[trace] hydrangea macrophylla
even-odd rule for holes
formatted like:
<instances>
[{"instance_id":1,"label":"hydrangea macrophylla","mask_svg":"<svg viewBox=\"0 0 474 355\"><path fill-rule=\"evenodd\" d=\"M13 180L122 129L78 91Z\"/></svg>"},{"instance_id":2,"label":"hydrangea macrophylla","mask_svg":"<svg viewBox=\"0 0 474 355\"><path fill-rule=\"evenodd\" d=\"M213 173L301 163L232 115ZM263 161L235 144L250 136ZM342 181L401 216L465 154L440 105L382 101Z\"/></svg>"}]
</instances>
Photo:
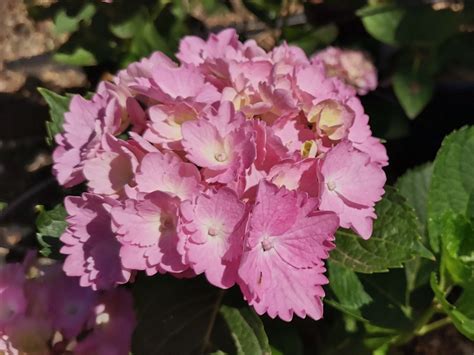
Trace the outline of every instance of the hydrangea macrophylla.
<instances>
[{"instance_id":1,"label":"hydrangea macrophylla","mask_svg":"<svg viewBox=\"0 0 474 355\"><path fill-rule=\"evenodd\" d=\"M131 337L135 321L131 295L125 289L119 289L98 293L88 288L81 287L77 278L67 277L63 272L60 264L44 265L35 259L21 264L0 265L0 275L11 274L9 278L3 278L1 287L7 290L20 287L22 295L23 309L21 313L3 323L0 327L0 353L13 354L44 354L70 352L77 354L86 354L82 349L88 348L87 354L98 353L103 354L102 349L109 349L109 354L128 354L130 350ZM97 338L101 341L96 343L92 341ZM2 296L2 307L4 300L9 301Z\"/></svg>"},{"instance_id":2,"label":"hydrangea macrophylla","mask_svg":"<svg viewBox=\"0 0 474 355\"><path fill-rule=\"evenodd\" d=\"M176 63L161 53L155 53L119 72L112 82L101 84L91 100L74 97L65 120L64 132L56 137L59 145L54 154L55 170L59 181L67 187L87 180L87 192L80 197L67 197L68 227L61 239L65 245L61 250L67 256L64 269L68 275L79 276L81 285L105 290L130 280L139 269L151 274L166 272L182 279L204 273L209 282L220 288L229 288L237 281L248 301L259 312L289 320L294 314L319 319L322 315L322 285L326 283L324 264L337 226L352 228L364 238L370 237L374 216L374 205L382 196L385 177L382 167L388 164L386 152L380 140L372 136L367 116L353 86L369 89L373 83L363 67L359 73L360 56L338 54L336 65L345 70L334 77L325 60L319 57L310 60L301 49L284 43L267 53L252 40L242 43L233 29L227 29L204 40L196 37L186 37L181 41ZM82 345L85 353L102 336L98 335Z\"/></svg>"},{"instance_id":3,"label":"hydrangea macrophylla","mask_svg":"<svg viewBox=\"0 0 474 355\"><path fill-rule=\"evenodd\" d=\"M305 193L279 188L270 183L262 181L259 185L255 204L250 215L242 260L239 270L240 284L245 297L259 314L267 313L272 318L278 316L284 320L290 321L295 314L303 318L307 315L316 320L321 318L323 313L321 298L325 295L322 286L328 282L324 274L325 269L323 260L329 256L329 251L333 245L330 243L339 224L337 216L330 212L316 212L317 200L308 197Z\"/></svg>"},{"instance_id":4,"label":"hydrangea macrophylla","mask_svg":"<svg viewBox=\"0 0 474 355\"><path fill-rule=\"evenodd\" d=\"M244 203L240 201L233 190L224 187L216 191L211 190L197 195L193 199L185 201L181 206L179 235L180 239L180 250L186 263L188 263L197 275L204 272L210 283L222 288L229 288L235 283L240 257L245 224L244 218L246 214L246 208Z\"/></svg>"},{"instance_id":5,"label":"hydrangea macrophylla","mask_svg":"<svg viewBox=\"0 0 474 355\"><path fill-rule=\"evenodd\" d=\"M385 175L378 165L370 161L370 156L353 148L351 143L346 141L339 144L329 151L321 162L321 203L320 208L324 210L333 211L339 215L341 227L351 228L365 239L371 237L373 220L376 216L374 210L375 202L379 201L384 193Z\"/></svg>"},{"instance_id":6,"label":"hydrangea macrophylla","mask_svg":"<svg viewBox=\"0 0 474 355\"><path fill-rule=\"evenodd\" d=\"M19 264L8 264L0 268L0 333L3 326L14 321L25 313L27 304L24 292L24 267Z\"/></svg>"},{"instance_id":7,"label":"hydrangea macrophylla","mask_svg":"<svg viewBox=\"0 0 474 355\"><path fill-rule=\"evenodd\" d=\"M150 275L160 272L172 272L177 273L185 270L188 266L181 262L181 257L177 251L177 218L179 203L179 199L163 192L157 191L139 197L139 200L128 199L123 205L113 207L111 212L114 230L121 244L120 251L120 258L125 269L132 270L144 270Z\"/></svg>"},{"instance_id":8,"label":"hydrangea macrophylla","mask_svg":"<svg viewBox=\"0 0 474 355\"><path fill-rule=\"evenodd\" d=\"M330 76L334 76L338 77L356 89L359 95L364 95L373 90L377 87L377 75L376 68L363 52L355 50L346 50L334 47L329 47L313 55L313 60L319 60L323 62L326 69L326 73Z\"/></svg>"}]
</instances>

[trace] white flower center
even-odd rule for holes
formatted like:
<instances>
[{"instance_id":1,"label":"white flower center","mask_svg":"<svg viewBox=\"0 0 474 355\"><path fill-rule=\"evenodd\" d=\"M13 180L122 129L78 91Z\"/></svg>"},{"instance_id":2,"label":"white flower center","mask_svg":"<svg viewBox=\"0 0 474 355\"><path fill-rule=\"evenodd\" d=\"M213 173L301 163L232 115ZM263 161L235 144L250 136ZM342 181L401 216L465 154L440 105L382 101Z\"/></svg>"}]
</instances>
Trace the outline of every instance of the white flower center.
<instances>
[{"instance_id":1,"label":"white flower center","mask_svg":"<svg viewBox=\"0 0 474 355\"><path fill-rule=\"evenodd\" d=\"M221 153L216 153L214 156L215 160L219 162L223 162L227 160L228 157L226 153L224 152L219 152Z\"/></svg>"},{"instance_id":2,"label":"white flower center","mask_svg":"<svg viewBox=\"0 0 474 355\"><path fill-rule=\"evenodd\" d=\"M208 230L208 235L212 237L218 236L217 235L218 233L216 229L212 227L211 226Z\"/></svg>"},{"instance_id":3,"label":"white flower center","mask_svg":"<svg viewBox=\"0 0 474 355\"><path fill-rule=\"evenodd\" d=\"M263 251L267 251L273 248L273 244L271 240L267 237L265 237L261 243Z\"/></svg>"},{"instance_id":4,"label":"white flower center","mask_svg":"<svg viewBox=\"0 0 474 355\"><path fill-rule=\"evenodd\" d=\"M330 191L334 191L336 188L336 183L334 181L330 181L328 182L327 183L327 187L329 190Z\"/></svg>"}]
</instances>

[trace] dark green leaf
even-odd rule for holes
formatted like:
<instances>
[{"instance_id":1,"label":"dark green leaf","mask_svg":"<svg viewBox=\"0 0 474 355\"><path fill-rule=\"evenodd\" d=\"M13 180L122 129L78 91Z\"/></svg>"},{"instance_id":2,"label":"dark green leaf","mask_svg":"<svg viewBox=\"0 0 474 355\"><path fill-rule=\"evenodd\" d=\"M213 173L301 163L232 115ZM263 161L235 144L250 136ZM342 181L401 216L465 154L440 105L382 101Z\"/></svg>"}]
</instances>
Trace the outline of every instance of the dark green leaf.
<instances>
[{"instance_id":1,"label":"dark green leaf","mask_svg":"<svg viewBox=\"0 0 474 355\"><path fill-rule=\"evenodd\" d=\"M432 77L428 74L420 70L409 68L411 69L401 68L393 75L393 87L396 95L407 116L412 119L416 117L421 112L431 99L434 91L434 82Z\"/></svg>"},{"instance_id":2,"label":"dark green leaf","mask_svg":"<svg viewBox=\"0 0 474 355\"><path fill-rule=\"evenodd\" d=\"M393 188L387 187L385 197L376 205L377 218L374 223L374 230L372 236L369 240L364 240L349 230L339 230L336 235L336 247L331 253L332 262L338 263L354 271L364 273L384 272L390 268L401 267L403 263L418 256L432 258L431 254L423 245L421 241L420 224L412 208L408 206L405 199Z\"/></svg>"},{"instance_id":3,"label":"dark green leaf","mask_svg":"<svg viewBox=\"0 0 474 355\"><path fill-rule=\"evenodd\" d=\"M407 202L415 211L420 221L421 221L424 226L427 222L428 193L433 169L432 163L428 163L410 170L409 170L401 177L397 181L396 186L400 193L406 198Z\"/></svg>"},{"instance_id":4,"label":"dark green leaf","mask_svg":"<svg viewBox=\"0 0 474 355\"><path fill-rule=\"evenodd\" d=\"M471 217L474 210L472 202L474 199L474 127L465 127L457 131L453 132L445 138L434 162L432 178L428 200L428 221L430 241L435 252L439 250L439 237L443 227L442 220L447 212Z\"/></svg>"},{"instance_id":5,"label":"dark green leaf","mask_svg":"<svg viewBox=\"0 0 474 355\"><path fill-rule=\"evenodd\" d=\"M260 319L253 310L246 308L239 309L223 305L220 310L221 315L224 319L229 329L236 348L239 355L252 354L271 354L271 351L267 336Z\"/></svg>"},{"instance_id":6,"label":"dark green leaf","mask_svg":"<svg viewBox=\"0 0 474 355\"><path fill-rule=\"evenodd\" d=\"M133 290L137 315L137 326L134 332L132 350L134 354L181 354L202 353L208 349L211 331L221 302L222 291L213 287L202 278L186 279L177 279L167 275L161 275L154 277L148 277L141 274L134 285Z\"/></svg>"},{"instance_id":7,"label":"dark green leaf","mask_svg":"<svg viewBox=\"0 0 474 355\"><path fill-rule=\"evenodd\" d=\"M62 235L67 226L66 217L67 217L67 213L63 205L57 205L51 210L45 210L43 206L38 206L36 207L39 212L36 220L37 234L37 238L42 248L40 252L42 255L47 257L52 254L53 245L57 246L59 237Z\"/></svg>"},{"instance_id":8,"label":"dark green leaf","mask_svg":"<svg viewBox=\"0 0 474 355\"><path fill-rule=\"evenodd\" d=\"M471 340L474 340L474 318L468 316L455 306L449 303L446 299L445 291L439 286L437 280L436 275L434 272L431 276L431 286L439 303L440 303L443 310L451 319L456 328L464 335ZM471 301L472 304L472 298Z\"/></svg>"},{"instance_id":9,"label":"dark green leaf","mask_svg":"<svg viewBox=\"0 0 474 355\"><path fill-rule=\"evenodd\" d=\"M405 13L397 29L396 38L399 43L419 45L436 45L444 41L457 32L461 22L462 14L448 10L443 10L435 11L429 6L422 6L417 8L411 9Z\"/></svg>"},{"instance_id":10,"label":"dark green leaf","mask_svg":"<svg viewBox=\"0 0 474 355\"><path fill-rule=\"evenodd\" d=\"M62 96L44 88L38 88L38 90L43 97L47 103L49 107L50 119L46 124L47 132L47 140L48 144L52 145L54 138L55 134L62 132L62 128L64 120L64 113L68 111L71 98L70 96Z\"/></svg>"},{"instance_id":11,"label":"dark green leaf","mask_svg":"<svg viewBox=\"0 0 474 355\"><path fill-rule=\"evenodd\" d=\"M373 6L368 6L358 11L357 13L361 18L364 26L368 33L372 35L376 39L382 42L392 45L397 45L396 32L400 22L403 17L405 10L399 7L391 5L371 5Z\"/></svg>"},{"instance_id":12,"label":"dark green leaf","mask_svg":"<svg viewBox=\"0 0 474 355\"><path fill-rule=\"evenodd\" d=\"M336 296L339 302L343 307L354 310L357 310L364 305L370 303L372 300L370 296L365 291L363 286L355 272L337 264L337 263L328 262L329 278L329 285Z\"/></svg>"},{"instance_id":13,"label":"dark green leaf","mask_svg":"<svg viewBox=\"0 0 474 355\"><path fill-rule=\"evenodd\" d=\"M5 209L8 205L6 202L0 202L0 212Z\"/></svg>"}]
</instances>

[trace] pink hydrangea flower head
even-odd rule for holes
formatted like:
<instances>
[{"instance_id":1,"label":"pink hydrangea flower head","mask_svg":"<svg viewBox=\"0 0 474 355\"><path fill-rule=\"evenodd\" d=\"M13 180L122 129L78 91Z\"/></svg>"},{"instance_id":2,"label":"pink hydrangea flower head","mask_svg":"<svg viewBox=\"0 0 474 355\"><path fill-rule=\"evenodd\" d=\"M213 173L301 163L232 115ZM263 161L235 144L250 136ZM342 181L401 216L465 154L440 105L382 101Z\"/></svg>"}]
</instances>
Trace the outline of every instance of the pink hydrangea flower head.
<instances>
[{"instance_id":1,"label":"pink hydrangea flower head","mask_svg":"<svg viewBox=\"0 0 474 355\"><path fill-rule=\"evenodd\" d=\"M204 272L209 282L216 286L223 288L229 288L235 283L241 252L245 223L246 210L245 204L240 201L234 191L225 187L215 191L211 190L205 193L201 193L191 200L185 201L180 208L181 213L179 235L181 246L180 250L185 260L197 275Z\"/></svg>"},{"instance_id":2,"label":"pink hydrangea flower head","mask_svg":"<svg viewBox=\"0 0 474 355\"><path fill-rule=\"evenodd\" d=\"M192 164L184 162L179 156L172 152L154 152L146 155L140 163L136 176L137 190L144 193L159 191L165 192L175 196L182 200L190 199L200 188L201 177L198 169Z\"/></svg>"},{"instance_id":3,"label":"pink hydrangea flower head","mask_svg":"<svg viewBox=\"0 0 474 355\"><path fill-rule=\"evenodd\" d=\"M126 200L123 205L115 206L111 211L114 229L121 244L120 257L125 268L129 270L144 270L150 275L160 272L181 272L187 269L187 265L183 264L177 250L177 212L179 205L179 199L163 192L158 191L145 195L139 200Z\"/></svg>"},{"instance_id":4,"label":"pink hydrangea flower head","mask_svg":"<svg viewBox=\"0 0 474 355\"><path fill-rule=\"evenodd\" d=\"M308 198L306 194L277 187L269 182L263 181L259 184L256 202L249 218L243 256L239 270L240 285L246 299L255 309L260 314L266 313L273 318L277 316L289 322L295 314L303 318L307 316L317 320L321 318L323 311L321 298L325 295L322 286L328 282L323 274L325 270L323 260L327 258L332 244L333 236L339 224L338 217L332 212L316 212L317 203L316 199Z\"/></svg>"},{"instance_id":5,"label":"pink hydrangea flower head","mask_svg":"<svg viewBox=\"0 0 474 355\"><path fill-rule=\"evenodd\" d=\"M338 77L356 89L359 95L364 95L373 90L377 87L377 74L376 69L366 54L362 51L341 49L334 47L329 47L315 55L312 59L321 61L325 64L326 71L329 76L334 76Z\"/></svg>"},{"instance_id":6,"label":"pink hydrangea flower head","mask_svg":"<svg viewBox=\"0 0 474 355\"><path fill-rule=\"evenodd\" d=\"M228 183L237 179L238 176L242 174L244 170L250 166L255 158L255 152L254 135L250 125L245 124L245 119L243 115L239 113L235 113L233 106L230 102L224 102L220 104L217 114L204 117L194 121L185 122L182 127L183 139L182 143L190 161L203 168L202 172L205 179L209 182L213 182Z\"/></svg>"},{"instance_id":7,"label":"pink hydrangea flower head","mask_svg":"<svg viewBox=\"0 0 474 355\"><path fill-rule=\"evenodd\" d=\"M341 227L351 228L365 239L371 237L373 221L376 217L373 206L376 202L380 200L384 192L383 187L386 181L385 173L379 165L370 161L370 157L366 154L355 149L350 142L345 141L340 143L328 152L322 161L320 170L321 178L321 200L320 209L334 212L339 215Z\"/></svg>"},{"instance_id":8,"label":"pink hydrangea flower head","mask_svg":"<svg viewBox=\"0 0 474 355\"><path fill-rule=\"evenodd\" d=\"M0 334L3 327L14 322L26 312L27 302L24 291L25 273L24 267L20 264L5 264L0 266Z\"/></svg>"},{"instance_id":9,"label":"pink hydrangea flower head","mask_svg":"<svg viewBox=\"0 0 474 355\"><path fill-rule=\"evenodd\" d=\"M67 276L79 276L81 286L88 286L94 289L107 289L128 281L130 277L130 272L124 269L119 255L120 245L111 229L110 209L119 203L113 199L94 194L85 193L81 196L68 196L65 200L65 206L68 213L67 221L69 225L60 239L64 244L60 251L67 256L63 268Z\"/></svg>"}]
</instances>

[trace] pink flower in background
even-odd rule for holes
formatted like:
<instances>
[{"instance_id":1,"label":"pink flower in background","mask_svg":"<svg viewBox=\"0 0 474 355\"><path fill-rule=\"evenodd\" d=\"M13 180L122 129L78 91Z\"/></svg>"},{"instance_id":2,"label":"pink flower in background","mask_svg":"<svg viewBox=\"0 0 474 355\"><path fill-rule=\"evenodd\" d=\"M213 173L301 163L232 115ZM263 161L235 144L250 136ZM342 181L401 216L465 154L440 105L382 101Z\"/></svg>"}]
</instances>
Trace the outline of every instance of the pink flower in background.
<instances>
[{"instance_id":1,"label":"pink flower in background","mask_svg":"<svg viewBox=\"0 0 474 355\"><path fill-rule=\"evenodd\" d=\"M131 337L135 323L135 319L131 295L124 288L99 293L79 285L77 278L67 277L63 272L60 264L44 265L35 260L30 260L22 264L0 265L0 278L2 291L17 288L21 291L22 296L18 298L23 304L21 314L0 325L0 352L4 351L7 354L47 354L66 351L66 347L75 354L90 354L94 353L107 354L103 349L110 349L110 354L128 354L131 344ZM3 301L9 301L0 294L3 307ZM90 341L97 338L98 342ZM88 352L82 352L86 347Z\"/></svg>"},{"instance_id":2,"label":"pink flower in background","mask_svg":"<svg viewBox=\"0 0 474 355\"><path fill-rule=\"evenodd\" d=\"M179 233L182 254L186 263L188 263L197 275L204 272L209 282L221 288L231 287L235 282L242 249L242 244L245 225L244 221L245 211L245 204L241 202L233 190L226 188L222 188L218 190L200 194L191 200L185 201L181 206L181 214Z\"/></svg>"},{"instance_id":3,"label":"pink flower in background","mask_svg":"<svg viewBox=\"0 0 474 355\"><path fill-rule=\"evenodd\" d=\"M150 275L160 272L183 272L188 266L182 263L176 247L178 241L177 236L177 210L179 206L179 199L163 192L157 191L140 197L140 200L128 200L121 206L114 206L111 212L113 223L113 228L121 244L120 251L120 257L124 268L131 270L144 270Z\"/></svg>"},{"instance_id":4,"label":"pink flower in background","mask_svg":"<svg viewBox=\"0 0 474 355\"><path fill-rule=\"evenodd\" d=\"M321 162L321 209L336 212L340 219L340 225L345 228L351 228L365 239L371 237L373 220L376 216L373 208L376 202L380 200L384 192L383 188L386 181L385 172L375 163L371 162L368 155L355 149L350 142L342 142L328 152Z\"/></svg>"},{"instance_id":5,"label":"pink flower in background","mask_svg":"<svg viewBox=\"0 0 474 355\"><path fill-rule=\"evenodd\" d=\"M361 51L336 48L337 47L329 47L315 54L312 59L323 62L328 75L338 77L356 89L359 95L364 95L373 90L378 86L376 68L365 53Z\"/></svg>"},{"instance_id":6,"label":"pink flower in background","mask_svg":"<svg viewBox=\"0 0 474 355\"><path fill-rule=\"evenodd\" d=\"M306 193L291 192L284 188L278 188L269 182L260 182L255 205L250 216L241 264L239 269L240 285L246 299L259 314L267 313L272 318L277 316L289 322L295 314L302 317L308 316L316 320L322 317L323 308L321 298L325 295L322 286L328 282L324 274L325 269L323 260L329 256L330 243L339 224L337 216L329 212L316 212L317 200L307 197Z\"/></svg>"},{"instance_id":7,"label":"pink flower in background","mask_svg":"<svg viewBox=\"0 0 474 355\"><path fill-rule=\"evenodd\" d=\"M60 252L67 255L64 265L64 270L67 275L80 277L80 286L89 286L94 289L107 289L113 287L117 284L124 283L130 279L131 273L123 268L121 259L119 255L120 245L111 228L111 221L110 210L119 203L115 200L95 194L85 193L81 197L69 196L65 199L65 206L69 216L67 219L68 227L60 239L64 244Z\"/></svg>"}]
</instances>

